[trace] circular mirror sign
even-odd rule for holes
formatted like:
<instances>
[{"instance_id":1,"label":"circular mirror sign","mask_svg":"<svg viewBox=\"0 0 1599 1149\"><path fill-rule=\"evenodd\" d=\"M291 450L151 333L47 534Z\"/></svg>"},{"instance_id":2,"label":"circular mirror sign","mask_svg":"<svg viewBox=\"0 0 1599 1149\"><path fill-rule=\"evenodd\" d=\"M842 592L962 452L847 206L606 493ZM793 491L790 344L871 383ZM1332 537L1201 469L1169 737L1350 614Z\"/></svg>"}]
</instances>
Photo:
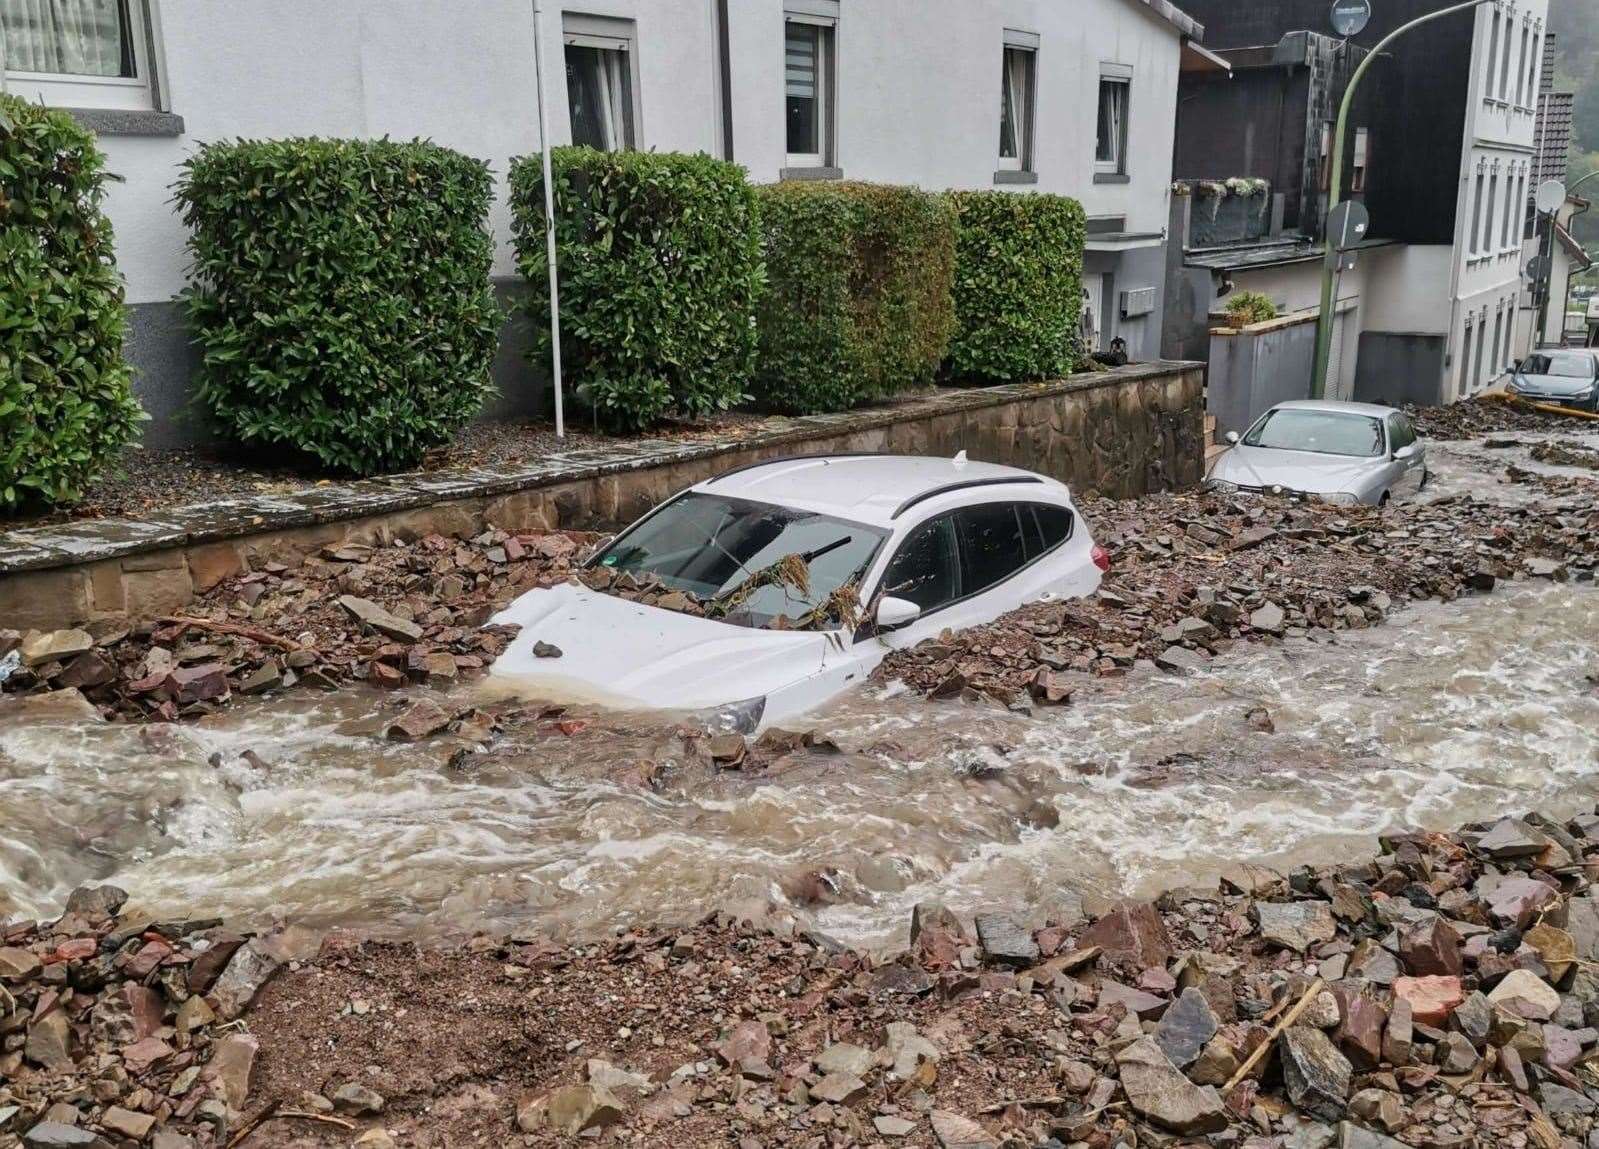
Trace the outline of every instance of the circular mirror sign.
<instances>
[{"instance_id":1,"label":"circular mirror sign","mask_svg":"<svg viewBox=\"0 0 1599 1149\"><path fill-rule=\"evenodd\" d=\"M1546 214L1551 214L1559 210L1564 204L1566 197L1566 187L1560 180L1546 180L1538 186L1536 194L1536 206L1539 212Z\"/></svg>"},{"instance_id":2,"label":"circular mirror sign","mask_svg":"<svg viewBox=\"0 0 1599 1149\"><path fill-rule=\"evenodd\" d=\"M1334 0L1331 16L1332 27L1338 35L1347 39L1360 34L1366 27L1373 15L1371 0Z\"/></svg>"}]
</instances>

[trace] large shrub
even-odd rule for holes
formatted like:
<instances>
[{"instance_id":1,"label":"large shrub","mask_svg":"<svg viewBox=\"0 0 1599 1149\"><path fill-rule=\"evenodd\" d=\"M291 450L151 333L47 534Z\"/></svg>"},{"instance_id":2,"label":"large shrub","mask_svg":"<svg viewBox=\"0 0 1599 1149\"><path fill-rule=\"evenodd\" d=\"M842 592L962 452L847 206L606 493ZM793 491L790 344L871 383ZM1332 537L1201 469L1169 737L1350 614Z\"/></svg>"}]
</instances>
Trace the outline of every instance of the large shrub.
<instances>
[{"instance_id":1,"label":"large shrub","mask_svg":"<svg viewBox=\"0 0 1599 1149\"><path fill-rule=\"evenodd\" d=\"M794 182L762 188L762 225L769 284L757 313L761 341L754 396L765 408L796 413L833 411L932 382L946 351L954 322L951 294L955 243L954 213L944 197L913 188L859 183Z\"/></svg>"},{"instance_id":2,"label":"large shrub","mask_svg":"<svg viewBox=\"0 0 1599 1149\"><path fill-rule=\"evenodd\" d=\"M611 152L565 147L552 150L561 321L563 376L578 400L608 427L643 429L669 415L697 419L726 409L745 397L756 348L751 316L763 282L754 193L740 167L701 155ZM549 355L546 215L541 156L513 160L511 175L513 224L520 264L530 288L529 311L537 334L535 355Z\"/></svg>"},{"instance_id":3,"label":"large shrub","mask_svg":"<svg viewBox=\"0 0 1599 1149\"><path fill-rule=\"evenodd\" d=\"M478 410L488 391L500 320L489 282L493 247L486 223L493 183L486 164L432 143L307 138L205 145L186 163L176 196L192 232L193 284L189 294L190 320L203 353L197 398L220 432L244 444L303 452L329 467L363 474L415 465L427 448L443 442Z\"/></svg>"},{"instance_id":4,"label":"large shrub","mask_svg":"<svg viewBox=\"0 0 1599 1149\"><path fill-rule=\"evenodd\" d=\"M100 207L107 174L93 137L65 114L0 95L0 511L28 502L67 504L82 498L85 486L132 437L142 414L130 391L131 370L122 358L124 331L123 287L115 267L112 230Z\"/></svg>"},{"instance_id":5,"label":"large shrub","mask_svg":"<svg viewBox=\"0 0 1599 1149\"><path fill-rule=\"evenodd\" d=\"M1081 312L1081 277L1086 223L1082 206L1070 198L1045 194L1016 194L998 191L968 191L949 194L959 220L954 295L957 328L950 347L949 369L954 378L976 382L997 383L1062 375L1076 368L1074 346Z\"/></svg>"}]
</instances>

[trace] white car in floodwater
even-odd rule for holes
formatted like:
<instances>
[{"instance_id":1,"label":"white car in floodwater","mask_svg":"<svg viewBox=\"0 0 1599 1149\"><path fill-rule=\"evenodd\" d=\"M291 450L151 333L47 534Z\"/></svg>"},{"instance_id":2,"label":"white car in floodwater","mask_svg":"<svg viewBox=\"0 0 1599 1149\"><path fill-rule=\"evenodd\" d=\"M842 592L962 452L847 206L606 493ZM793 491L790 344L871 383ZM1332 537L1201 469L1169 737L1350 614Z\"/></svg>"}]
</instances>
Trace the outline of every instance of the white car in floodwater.
<instances>
[{"instance_id":1,"label":"white car in floodwater","mask_svg":"<svg viewBox=\"0 0 1599 1149\"><path fill-rule=\"evenodd\" d=\"M1262 415L1241 437L1235 431L1226 437L1232 448L1219 455L1207 478L1206 487L1224 493L1245 492L1295 495L1335 504L1385 504L1394 496L1419 491L1428 478L1425 448L1405 413L1381 405L1321 400L1283 402Z\"/></svg>"},{"instance_id":2,"label":"white car in floodwater","mask_svg":"<svg viewBox=\"0 0 1599 1149\"><path fill-rule=\"evenodd\" d=\"M620 708L689 712L713 728L749 732L805 714L865 680L888 654L942 633L987 622L1025 603L1089 595L1097 589L1108 563L1061 482L1014 468L966 461L964 452L953 460L877 455L813 456L754 464L696 485L657 507L596 552L584 573L674 591L698 603L737 603L725 616L711 618L641 602L577 582L527 592L491 621L523 628L491 673L517 693L561 701L589 701ZM784 629L830 601L841 588L853 588L860 607L853 627L834 619L828 629ZM756 577L782 561L803 563L807 577L775 581Z\"/></svg>"}]
</instances>

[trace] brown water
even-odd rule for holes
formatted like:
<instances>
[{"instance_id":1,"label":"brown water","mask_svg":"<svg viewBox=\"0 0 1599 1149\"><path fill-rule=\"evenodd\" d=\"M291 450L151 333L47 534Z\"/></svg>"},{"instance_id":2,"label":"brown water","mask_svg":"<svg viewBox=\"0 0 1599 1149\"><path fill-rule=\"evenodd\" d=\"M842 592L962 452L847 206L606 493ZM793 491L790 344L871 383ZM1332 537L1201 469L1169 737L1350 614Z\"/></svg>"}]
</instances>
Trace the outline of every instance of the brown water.
<instances>
[{"instance_id":1,"label":"brown water","mask_svg":"<svg viewBox=\"0 0 1599 1149\"><path fill-rule=\"evenodd\" d=\"M20 723L0 712L0 913L50 914L76 883L112 880L158 916L214 913L255 925L279 916L432 934L528 929L579 937L632 921L688 920L717 907L790 910L845 940L879 945L899 939L915 901L938 896L960 909L1044 907L1197 881L1238 860L1281 866L1361 855L1380 829L1401 823L1449 826L1506 809L1575 810L1599 797L1599 699L1584 674L1599 669L1599 591L1545 585L1406 613L1402 622L1321 645L1240 648L1196 679L1147 674L1091 685L1073 706L1026 719L983 707L861 692L815 725L843 747L841 755L794 759L761 776L714 772L669 729L649 720L603 716L572 736L528 720L458 767L448 765L450 744L395 745L350 728L394 701L364 690L243 707L199 726L126 728L79 720ZM1257 703L1272 711L1276 734L1253 732L1243 717ZM659 793L637 782L635 766L648 760L666 769Z\"/></svg>"}]
</instances>

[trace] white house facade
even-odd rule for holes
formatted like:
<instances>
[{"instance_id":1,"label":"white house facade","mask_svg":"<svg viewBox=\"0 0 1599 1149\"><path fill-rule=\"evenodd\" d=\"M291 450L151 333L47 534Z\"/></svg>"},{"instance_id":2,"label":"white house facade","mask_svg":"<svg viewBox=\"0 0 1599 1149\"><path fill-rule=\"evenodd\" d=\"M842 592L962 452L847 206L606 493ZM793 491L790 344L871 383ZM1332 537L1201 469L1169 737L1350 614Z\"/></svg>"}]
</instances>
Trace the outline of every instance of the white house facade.
<instances>
[{"instance_id":1,"label":"white house facade","mask_svg":"<svg viewBox=\"0 0 1599 1149\"><path fill-rule=\"evenodd\" d=\"M1523 240L1529 203L1534 191L1535 121L1543 68L1548 0L1511 0L1482 6L1478 11L1457 217L1457 237L1453 258L1447 394L1457 399L1480 392L1501 375L1516 358L1518 303L1522 287Z\"/></svg>"},{"instance_id":2,"label":"white house facade","mask_svg":"<svg viewBox=\"0 0 1599 1149\"><path fill-rule=\"evenodd\" d=\"M933 189L996 187L1072 195L1091 217L1085 280L1101 347L1123 337L1134 359L1158 354L1177 77L1181 53L1203 28L1162 0L567 0L541 0L551 142L705 153L743 164L754 180L845 179L911 184ZM539 149L533 0L275 0L271 5L202 0L0 0L0 55L7 91L68 109L99 132L117 182L106 200L133 313L129 349L152 422L147 442L175 442L193 435L180 413L193 360L176 298L187 282L186 231L173 209L170 191L185 158L205 140L298 136L425 137L488 161L502 182L511 158ZM503 410L529 410L538 387L512 323L496 371ZM490 217L498 242L494 275L510 292L516 275L504 194Z\"/></svg>"}]
</instances>

